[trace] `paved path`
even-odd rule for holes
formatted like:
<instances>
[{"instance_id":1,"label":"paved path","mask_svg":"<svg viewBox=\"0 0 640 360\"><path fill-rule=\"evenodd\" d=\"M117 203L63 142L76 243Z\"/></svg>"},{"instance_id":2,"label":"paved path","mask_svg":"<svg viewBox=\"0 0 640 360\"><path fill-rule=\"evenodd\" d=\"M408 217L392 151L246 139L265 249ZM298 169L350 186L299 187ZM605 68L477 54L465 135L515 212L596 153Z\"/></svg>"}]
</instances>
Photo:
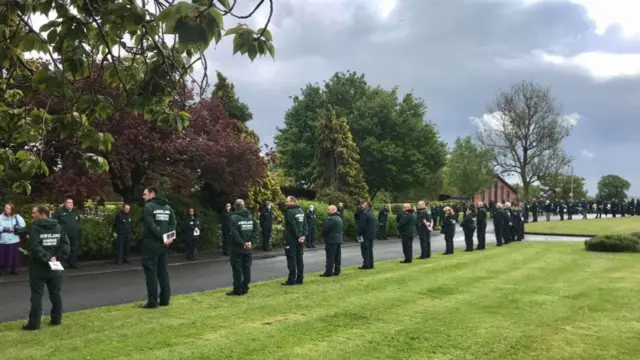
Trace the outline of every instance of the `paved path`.
<instances>
[{"instance_id":1,"label":"paved path","mask_svg":"<svg viewBox=\"0 0 640 360\"><path fill-rule=\"evenodd\" d=\"M63 285L63 294L64 308L67 312L146 300L143 274L138 260L131 265L88 265L79 270L65 271L65 279ZM175 262L170 265L170 272L173 295L198 292L232 286L232 281L227 258L202 254L202 260L191 262ZM29 291L26 274L15 276L0 276L0 322L12 321L25 318L29 308ZM285 277L287 273L284 255L280 252L266 253L256 251L254 257L265 257L254 260L252 270L253 281L263 281ZM374 251L375 261L398 259L402 257L400 241L396 240L376 241ZM305 273L319 272L323 270L325 261L324 251L319 248L305 252ZM361 265L360 248L355 244L346 244L342 252L343 267ZM530 241L584 241L585 238L564 238L530 235L525 238ZM436 255L444 249L444 239L440 233L432 237L432 250ZM457 248L465 245L462 231L458 231L454 241ZM495 238L492 233L493 228L489 223L487 234L487 243L495 243ZM416 239L414 243L414 255L419 254L419 243ZM48 314L50 308L45 295L44 313Z\"/></svg>"}]
</instances>

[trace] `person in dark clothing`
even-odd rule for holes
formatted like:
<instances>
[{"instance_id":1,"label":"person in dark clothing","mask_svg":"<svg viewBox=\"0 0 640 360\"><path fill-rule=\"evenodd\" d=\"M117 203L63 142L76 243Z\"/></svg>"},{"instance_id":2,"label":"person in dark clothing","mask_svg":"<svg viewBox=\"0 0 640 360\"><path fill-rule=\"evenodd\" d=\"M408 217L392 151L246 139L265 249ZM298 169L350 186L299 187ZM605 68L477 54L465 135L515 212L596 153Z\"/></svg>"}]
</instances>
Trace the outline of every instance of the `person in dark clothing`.
<instances>
[{"instance_id":1,"label":"person in dark clothing","mask_svg":"<svg viewBox=\"0 0 640 360\"><path fill-rule=\"evenodd\" d=\"M341 248L343 241L343 223L342 218L338 215L336 206L330 205L328 208L328 218L324 223L321 231L321 235L324 241L325 245L326 261L325 272L319 276L324 277L339 276L341 271Z\"/></svg>"},{"instance_id":2,"label":"person in dark clothing","mask_svg":"<svg viewBox=\"0 0 640 360\"><path fill-rule=\"evenodd\" d=\"M486 231L488 214L483 202L479 202L477 208L476 220L478 245L476 249L479 250L484 250L486 245Z\"/></svg>"},{"instance_id":3,"label":"person in dark clothing","mask_svg":"<svg viewBox=\"0 0 640 360\"><path fill-rule=\"evenodd\" d=\"M610 211L612 215L613 218L617 218L616 217L618 213L618 206L619 208L618 202L616 199L612 199L610 203Z\"/></svg>"},{"instance_id":4,"label":"person in dark clothing","mask_svg":"<svg viewBox=\"0 0 640 360\"><path fill-rule=\"evenodd\" d=\"M505 222L503 226L503 240L505 245L511 243L513 234L512 235L513 229L512 214L511 204L508 202L504 203L502 211L504 212Z\"/></svg>"},{"instance_id":5,"label":"person in dark clothing","mask_svg":"<svg viewBox=\"0 0 640 360\"><path fill-rule=\"evenodd\" d=\"M463 230L465 239L465 252L469 252L473 251L473 236L476 229L476 225L475 220L473 216L473 212L470 210L468 210L460 225Z\"/></svg>"},{"instance_id":6,"label":"person in dark clothing","mask_svg":"<svg viewBox=\"0 0 640 360\"><path fill-rule=\"evenodd\" d=\"M397 227L401 238L403 251L405 259L400 263L412 263L413 244L413 240L415 236L417 220L416 214L408 203L403 205L403 212L397 215Z\"/></svg>"},{"instance_id":7,"label":"person in dark clothing","mask_svg":"<svg viewBox=\"0 0 640 360\"><path fill-rule=\"evenodd\" d=\"M539 209L538 204L538 200L534 198L531 204L531 210L530 208L532 215L534 224L536 221L537 223Z\"/></svg>"},{"instance_id":8,"label":"person in dark clothing","mask_svg":"<svg viewBox=\"0 0 640 360\"><path fill-rule=\"evenodd\" d=\"M521 231L524 225L524 221L523 216L522 209L518 207L515 207L512 214L513 232L512 240L515 241L521 241L523 237L522 236Z\"/></svg>"},{"instance_id":9,"label":"person in dark clothing","mask_svg":"<svg viewBox=\"0 0 640 360\"><path fill-rule=\"evenodd\" d=\"M424 201L420 201L418 204L417 221L417 229L418 235L420 242L421 253L418 259L429 259L431 256L431 241L430 236L433 229L432 220L429 209L427 209Z\"/></svg>"},{"instance_id":10,"label":"person in dark clothing","mask_svg":"<svg viewBox=\"0 0 640 360\"><path fill-rule=\"evenodd\" d=\"M184 236L186 252L186 259L191 261L195 260L195 254L197 246L197 240L199 236L200 232L200 224L198 219L193 208L188 209L188 214L184 228Z\"/></svg>"},{"instance_id":11,"label":"person in dark clothing","mask_svg":"<svg viewBox=\"0 0 640 360\"><path fill-rule=\"evenodd\" d=\"M530 207L529 203L525 201L523 204L523 212L524 222L529 222L529 215Z\"/></svg>"},{"instance_id":12,"label":"person in dark clothing","mask_svg":"<svg viewBox=\"0 0 640 360\"><path fill-rule=\"evenodd\" d=\"M344 223L344 204L341 202L338 203L337 212L339 216L340 216Z\"/></svg>"},{"instance_id":13,"label":"person in dark clothing","mask_svg":"<svg viewBox=\"0 0 640 360\"><path fill-rule=\"evenodd\" d=\"M308 211L305 216L306 216L306 220L308 229L306 240L306 248L315 248L314 241L316 226L316 214L314 206L310 204Z\"/></svg>"},{"instance_id":14,"label":"person in dark clothing","mask_svg":"<svg viewBox=\"0 0 640 360\"><path fill-rule=\"evenodd\" d=\"M566 208L565 207L564 202L561 201L558 206L558 212L560 217L560 221L564 221L564 216Z\"/></svg>"},{"instance_id":15,"label":"person in dark clothing","mask_svg":"<svg viewBox=\"0 0 640 360\"><path fill-rule=\"evenodd\" d=\"M497 246L503 246L504 242L504 224L506 220L503 212L502 205L498 203L496 206L496 210L493 217L494 233L495 233L496 241Z\"/></svg>"},{"instance_id":16,"label":"person in dark clothing","mask_svg":"<svg viewBox=\"0 0 640 360\"><path fill-rule=\"evenodd\" d=\"M389 210L387 206L386 205L379 211L378 216L378 239L383 240L387 240L387 225Z\"/></svg>"},{"instance_id":17,"label":"person in dark clothing","mask_svg":"<svg viewBox=\"0 0 640 360\"><path fill-rule=\"evenodd\" d=\"M79 219L79 215L77 211L74 207L74 201L71 197L67 197L64 206L56 210L53 217L62 227L70 243L70 252L67 260L69 268L76 269L78 268L77 263L81 233Z\"/></svg>"},{"instance_id":18,"label":"person in dark clothing","mask_svg":"<svg viewBox=\"0 0 640 360\"><path fill-rule=\"evenodd\" d=\"M363 265L359 268L363 270L374 268L374 262L373 247L376 234L376 220L374 215L373 215L371 202L367 201L361 206L361 212L358 217L357 226L357 236L359 237L361 252L363 259Z\"/></svg>"},{"instance_id":19,"label":"person in dark clothing","mask_svg":"<svg viewBox=\"0 0 640 360\"><path fill-rule=\"evenodd\" d=\"M159 192L157 188L150 187L144 190L143 197L145 201L143 213L143 219L142 262L145 275L148 299L146 304L142 305L141 308L148 309L152 309L158 306L168 306L170 301L170 283L168 269L168 247L174 240L167 235L176 230L176 218L174 213L167 200L158 196ZM161 291L158 294L158 285Z\"/></svg>"},{"instance_id":20,"label":"person in dark clothing","mask_svg":"<svg viewBox=\"0 0 640 360\"><path fill-rule=\"evenodd\" d=\"M223 241L222 246L222 252L224 256L229 256L229 248L231 232L230 223L230 218L232 214L231 204L227 203L221 215L221 228Z\"/></svg>"},{"instance_id":21,"label":"person in dark clothing","mask_svg":"<svg viewBox=\"0 0 640 360\"><path fill-rule=\"evenodd\" d=\"M299 206L295 197L289 196L286 200L284 246L289 274L287 280L281 285L290 285L303 284L304 276L303 249L305 239L305 235L308 231L307 224L304 211Z\"/></svg>"},{"instance_id":22,"label":"person in dark clothing","mask_svg":"<svg viewBox=\"0 0 640 360\"><path fill-rule=\"evenodd\" d=\"M21 329L31 331L40 330L42 310L42 301L45 284L47 288L51 302L50 324L54 326L61 325L62 317L62 300L61 296L62 272L51 268L50 263L63 262L70 253L70 245L62 226L55 220L49 218L50 210L44 205L33 208L32 215L35 221L29 228L29 284L31 291L30 301L31 305L27 323Z\"/></svg>"},{"instance_id":23,"label":"person in dark clothing","mask_svg":"<svg viewBox=\"0 0 640 360\"><path fill-rule=\"evenodd\" d=\"M444 208L445 216L442 224L442 228L441 232L444 234L446 247L443 255L450 255L454 253L453 241L455 234L455 226L457 222L457 215L452 208L448 206Z\"/></svg>"},{"instance_id":24,"label":"person in dark clothing","mask_svg":"<svg viewBox=\"0 0 640 360\"><path fill-rule=\"evenodd\" d=\"M260 212L260 224L262 236L263 251L272 251L271 243L271 239L273 224L274 215L271 202L267 202L262 208Z\"/></svg>"},{"instance_id":25,"label":"person in dark clothing","mask_svg":"<svg viewBox=\"0 0 640 360\"><path fill-rule=\"evenodd\" d=\"M431 206L431 213L432 225L432 229L436 229L438 225L437 222L439 209L437 206L433 206L432 208Z\"/></svg>"},{"instance_id":26,"label":"person in dark clothing","mask_svg":"<svg viewBox=\"0 0 640 360\"><path fill-rule=\"evenodd\" d=\"M113 231L116 236L116 241L115 245L116 249L116 263L119 265L123 263L129 263L129 259L131 250L131 244L133 236L133 230L129 204L124 204L121 212L117 213L115 217L113 227Z\"/></svg>"},{"instance_id":27,"label":"person in dark clothing","mask_svg":"<svg viewBox=\"0 0 640 360\"><path fill-rule=\"evenodd\" d=\"M252 250L257 241L258 227L250 212L246 209L244 200L239 199L234 202L234 212L230 218L231 235L230 240L230 264L232 269L233 283L233 289L225 295L234 296L246 295L249 290L249 286L251 279Z\"/></svg>"}]
</instances>

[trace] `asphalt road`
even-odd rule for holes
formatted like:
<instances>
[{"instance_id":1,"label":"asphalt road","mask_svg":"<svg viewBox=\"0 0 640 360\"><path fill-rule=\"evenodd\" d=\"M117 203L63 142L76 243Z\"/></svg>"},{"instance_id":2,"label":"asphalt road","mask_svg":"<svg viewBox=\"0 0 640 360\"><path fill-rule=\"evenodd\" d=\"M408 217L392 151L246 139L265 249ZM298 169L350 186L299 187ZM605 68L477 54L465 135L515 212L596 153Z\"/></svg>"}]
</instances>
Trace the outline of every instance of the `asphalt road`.
<instances>
[{"instance_id":1,"label":"asphalt road","mask_svg":"<svg viewBox=\"0 0 640 360\"><path fill-rule=\"evenodd\" d=\"M112 265L96 265L84 267L80 270L65 271L65 278L63 284L63 300L65 312L69 312L105 306L143 301L147 298L143 273L138 261L129 266L119 267ZM170 276L173 295L191 293L232 286L231 273L227 258L212 258L201 261L174 263L170 265ZM15 278L0 277L0 322L24 319L28 313L30 293L25 273ZM252 282L263 281L286 277L287 273L285 257L281 252L267 253L268 258L254 259L252 270ZM403 258L400 242L396 240L376 241L374 247L375 262ZM325 255L320 245L317 249L305 251L305 274L324 270ZM359 266L362 261L359 246L345 245L342 252L342 267ZM432 237L432 252L436 255L444 250L444 237L439 233ZM454 240L456 248L465 246L462 231L458 231ZM527 236L526 240L556 241L563 238L534 236ZM495 243L492 223L487 227L487 244ZM48 314L50 307L46 295L43 304L44 314ZM419 255L419 242L414 240L414 256ZM575 238L579 242L585 239Z\"/></svg>"}]
</instances>

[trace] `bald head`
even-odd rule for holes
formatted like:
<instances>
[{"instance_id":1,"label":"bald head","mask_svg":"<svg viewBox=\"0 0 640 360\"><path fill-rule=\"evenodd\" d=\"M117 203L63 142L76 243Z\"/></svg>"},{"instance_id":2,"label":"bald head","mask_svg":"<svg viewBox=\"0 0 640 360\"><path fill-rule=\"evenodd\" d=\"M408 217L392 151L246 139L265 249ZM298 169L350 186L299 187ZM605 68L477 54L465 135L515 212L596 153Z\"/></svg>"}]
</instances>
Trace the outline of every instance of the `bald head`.
<instances>
[{"instance_id":1,"label":"bald head","mask_svg":"<svg viewBox=\"0 0 640 360\"><path fill-rule=\"evenodd\" d=\"M411 207L412 206L408 203L404 203L406 204L403 204L402 209L403 207L403 211L406 211L410 209Z\"/></svg>"},{"instance_id":2,"label":"bald head","mask_svg":"<svg viewBox=\"0 0 640 360\"><path fill-rule=\"evenodd\" d=\"M244 209L245 207L245 203L243 199L237 199L234 204L234 208L237 210Z\"/></svg>"},{"instance_id":3,"label":"bald head","mask_svg":"<svg viewBox=\"0 0 640 360\"><path fill-rule=\"evenodd\" d=\"M337 207L334 205L330 205L328 208L328 212L329 214L333 214L337 212Z\"/></svg>"},{"instance_id":4,"label":"bald head","mask_svg":"<svg viewBox=\"0 0 640 360\"><path fill-rule=\"evenodd\" d=\"M497 203L496 206L496 208L501 209L503 208L503 205L501 203Z\"/></svg>"},{"instance_id":5,"label":"bald head","mask_svg":"<svg viewBox=\"0 0 640 360\"><path fill-rule=\"evenodd\" d=\"M478 201L477 207L479 208L484 207L484 204L481 200L479 203Z\"/></svg>"},{"instance_id":6,"label":"bald head","mask_svg":"<svg viewBox=\"0 0 640 360\"><path fill-rule=\"evenodd\" d=\"M286 205L288 206L292 206L296 205L297 201L297 199L296 198L292 196L288 196L286 199Z\"/></svg>"}]
</instances>

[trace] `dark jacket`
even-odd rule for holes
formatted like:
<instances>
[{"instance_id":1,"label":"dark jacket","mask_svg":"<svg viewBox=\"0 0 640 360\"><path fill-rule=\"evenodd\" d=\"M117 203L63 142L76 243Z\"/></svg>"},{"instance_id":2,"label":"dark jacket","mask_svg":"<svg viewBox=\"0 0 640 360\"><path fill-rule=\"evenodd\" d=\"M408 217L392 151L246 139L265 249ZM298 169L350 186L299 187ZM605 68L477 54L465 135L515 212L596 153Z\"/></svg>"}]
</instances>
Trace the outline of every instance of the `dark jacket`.
<instances>
[{"instance_id":1,"label":"dark jacket","mask_svg":"<svg viewBox=\"0 0 640 360\"><path fill-rule=\"evenodd\" d=\"M285 232L284 241L285 245L292 246L299 244L298 239L301 237L306 236L308 230L304 212L298 205L291 206L293 207L288 207L285 212Z\"/></svg>"},{"instance_id":2,"label":"dark jacket","mask_svg":"<svg viewBox=\"0 0 640 360\"><path fill-rule=\"evenodd\" d=\"M68 210L64 207L57 209L54 214L53 217L62 227L66 235L69 237L75 238L79 236L80 232L79 215L75 208L71 210Z\"/></svg>"},{"instance_id":3,"label":"dark jacket","mask_svg":"<svg viewBox=\"0 0 640 360\"><path fill-rule=\"evenodd\" d=\"M131 213L126 213L122 211L115 215L113 227L113 231L119 235L127 235L131 236L133 233Z\"/></svg>"},{"instance_id":4,"label":"dark jacket","mask_svg":"<svg viewBox=\"0 0 640 360\"><path fill-rule=\"evenodd\" d=\"M358 217L357 226L357 235L363 237L364 240L373 241L376 236L376 220L371 210L367 211L362 211Z\"/></svg>"},{"instance_id":5,"label":"dark jacket","mask_svg":"<svg viewBox=\"0 0 640 360\"><path fill-rule=\"evenodd\" d=\"M316 214L315 210L313 211L309 210L306 214L305 216L306 216L307 225L308 229L315 229L316 223Z\"/></svg>"},{"instance_id":6,"label":"dark jacket","mask_svg":"<svg viewBox=\"0 0 640 360\"><path fill-rule=\"evenodd\" d=\"M233 252L250 253L251 249L244 248L245 243L250 242L252 243L252 247L256 245L258 231L258 227L250 212L246 209L241 209L233 213L230 218L231 232L230 250Z\"/></svg>"},{"instance_id":7,"label":"dark jacket","mask_svg":"<svg viewBox=\"0 0 640 360\"><path fill-rule=\"evenodd\" d=\"M453 215L449 215L444 217L442 224L441 232L447 236L454 236L455 234L455 227L456 223L457 215L455 212Z\"/></svg>"},{"instance_id":8,"label":"dark jacket","mask_svg":"<svg viewBox=\"0 0 640 360\"><path fill-rule=\"evenodd\" d=\"M344 209L342 208L338 208L337 210L337 214L340 216L344 223Z\"/></svg>"},{"instance_id":9,"label":"dark jacket","mask_svg":"<svg viewBox=\"0 0 640 360\"><path fill-rule=\"evenodd\" d=\"M476 219L477 227L481 228L486 228L487 224L487 220L488 216L487 211L485 208L480 208L477 210Z\"/></svg>"},{"instance_id":10,"label":"dark jacket","mask_svg":"<svg viewBox=\"0 0 640 360\"><path fill-rule=\"evenodd\" d=\"M260 213L260 219L259 217L261 227L264 229L268 229L272 227L274 216L273 209L269 209L267 206L263 206Z\"/></svg>"},{"instance_id":11,"label":"dark jacket","mask_svg":"<svg viewBox=\"0 0 640 360\"><path fill-rule=\"evenodd\" d=\"M223 236L226 235L224 234L229 235L231 230L230 222L230 218L232 214L231 210L228 212L224 209L221 215L221 226L223 234Z\"/></svg>"},{"instance_id":12,"label":"dark jacket","mask_svg":"<svg viewBox=\"0 0 640 360\"><path fill-rule=\"evenodd\" d=\"M324 223L321 231L321 235L324 240L325 244L343 244L343 222L341 218L338 213L334 213L329 215L327 219Z\"/></svg>"},{"instance_id":13,"label":"dark jacket","mask_svg":"<svg viewBox=\"0 0 640 360\"><path fill-rule=\"evenodd\" d=\"M378 214L378 222L382 224L386 223L388 220L389 209L386 207L385 207L381 209Z\"/></svg>"},{"instance_id":14,"label":"dark jacket","mask_svg":"<svg viewBox=\"0 0 640 360\"><path fill-rule=\"evenodd\" d=\"M464 232L471 232L475 231L476 227L475 218L474 220L473 215L469 214L464 216L463 220L460 225L463 228Z\"/></svg>"},{"instance_id":15,"label":"dark jacket","mask_svg":"<svg viewBox=\"0 0 640 360\"><path fill-rule=\"evenodd\" d=\"M143 215L143 231L142 252L145 254L156 254L166 252L168 248L164 243L163 235L176 230L176 219L173 211L166 200L162 198L157 197L146 202L144 206Z\"/></svg>"},{"instance_id":16,"label":"dark jacket","mask_svg":"<svg viewBox=\"0 0 640 360\"><path fill-rule=\"evenodd\" d=\"M424 223L425 220L428 224L432 222L430 211L426 209L422 209L417 211L417 232L423 234L431 232L430 231L429 229Z\"/></svg>"},{"instance_id":17,"label":"dark jacket","mask_svg":"<svg viewBox=\"0 0 640 360\"><path fill-rule=\"evenodd\" d=\"M37 276L48 276L52 271L48 264L51 258L55 257L57 261L64 261L69 256L70 248L70 243L61 225L55 219L41 219L35 221L29 228L29 250L30 262L29 269L31 273Z\"/></svg>"},{"instance_id":18,"label":"dark jacket","mask_svg":"<svg viewBox=\"0 0 640 360\"><path fill-rule=\"evenodd\" d=\"M186 220L186 223L184 227L184 232L185 232L184 236L190 238L197 237L194 233L197 227L200 231L200 224L198 218L195 216L188 216Z\"/></svg>"},{"instance_id":19,"label":"dark jacket","mask_svg":"<svg viewBox=\"0 0 640 360\"><path fill-rule=\"evenodd\" d=\"M413 209L409 209L408 211L402 213L397 216L397 225L398 231L402 237L411 237L411 238L415 237L416 232L416 228L417 218L415 213Z\"/></svg>"}]
</instances>

